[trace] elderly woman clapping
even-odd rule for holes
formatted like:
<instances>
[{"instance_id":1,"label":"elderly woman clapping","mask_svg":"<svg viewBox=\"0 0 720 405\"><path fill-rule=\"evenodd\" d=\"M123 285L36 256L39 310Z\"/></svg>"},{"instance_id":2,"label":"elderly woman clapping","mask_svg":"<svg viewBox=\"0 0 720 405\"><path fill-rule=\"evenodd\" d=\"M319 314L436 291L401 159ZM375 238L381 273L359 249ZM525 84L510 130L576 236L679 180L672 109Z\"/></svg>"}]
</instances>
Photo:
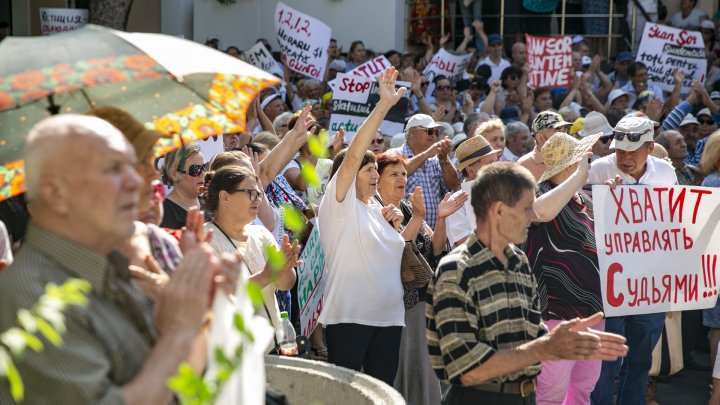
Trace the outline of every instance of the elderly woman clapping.
<instances>
[{"instance_id":1,"label":"elderly woman clapping","mask_svg":"<svg viewBox=\"0 0 720 405\"><path fill-rule=\"evenodd\" d=\"M285 291L291 289L296 279L296 274L293 268L299 264L298 260L299 248L296 244L290 245L287 235L283 237L281 248L285 258L283 266L279 269L272 268L268 262L268 247L278 247L274 237L264 226L250 224L256 219L264 194L258 186L258 178L246 168L237 166L227 166L206 175L207 192L204 205L213 220L205 224L206 231L212 231L214 235L209 244L220 253L241 253L249 272L249 279L262 287L263 305L258 314L269 320L274 328L280 324L280 315L274 292L276 288Z\"/></svg>"}]
</instances>

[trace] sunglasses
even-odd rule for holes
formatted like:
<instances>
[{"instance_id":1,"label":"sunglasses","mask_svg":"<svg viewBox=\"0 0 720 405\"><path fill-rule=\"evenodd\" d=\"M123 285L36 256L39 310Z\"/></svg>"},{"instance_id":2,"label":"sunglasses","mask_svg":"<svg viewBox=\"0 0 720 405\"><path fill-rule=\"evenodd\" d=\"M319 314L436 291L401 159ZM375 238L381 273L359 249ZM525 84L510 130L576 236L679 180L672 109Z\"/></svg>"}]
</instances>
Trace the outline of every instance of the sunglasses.
<instances>
[{"instance_id":1,"label":"sunglasses","mask_svg":"<svg viewBox=\"0 0 720 405\"><path fill-rule=\"evenodd\" d=\"M698 120L698 122L702 125L715 125L715 121L713 120Z\"/></svg>"},{"instance_id":2,"label":"sunglasses","mask_svg":"<svg viewBox=\"0 0 720 405\"><path fill-rule=\"evenodd\" d=\"M613 135L615 140L622 141L626 136L629 142L635 142L639 141L644 134L648 133L648 131L639 132L633 133L627 133L615 131L614 130Z\"/></svg>"},{"instance_id":3,"label":"sunglasses","mask_svg":"<svg viewBox=\"0 0 720 405\"><path fill-rule=\"evenodd\" d=\"M256 189L237 189L232 192L247 192L250 200L252 202L254 202L262 198L263 192Z\"/></svg>"},{"instance_id":4,"label":"sunglasses","mask_svg":"<svg viewBox=\"0 0 720 405\"><path fill-rule=\"evenodd\" d=\"M436 128L418 128L420 129L427 132L428 135L437 135L438 133L438 129Z\"/></svg>"},{"instance_id":5,"label":"sunglasses","mask_svg":"<svg viewBox=\"0 0 720 405\"><path fill-rule=\"evenodd\" d=\"M451 86L438 86L437 85L436 90L440 91L444 91L451 90Z\"/></svg>"},{"instance_id":6,"label":"sunglasses","mask_svg":"<svg viewBox=\"0 0 720 405\"><path fill-rule=\"evenodd\" d=\"M610 142L613 138L612 134L611 136L607 136L599 138L599 140L604 144L608 144L606 143Z\"/></svg>"},{"instance_id":7,"label":"sunglasses","mask_svg":"<svg viewBox=\"0 0 720 405\"><path fill-rule=\"evenodd\" d=\"M191 165L186 171L178 169L177 171L180 173L187 174L192 177L196 177L200 176L203 172L207 172L208 168L208 163L206 163L202 165L195 164Z\"/></svg>"},{"instance_id":8,"label":"sunglasses","mask_svg":"<svg viewBox=\"0 0 720 405\"><path fill-rule=\"evenodd\" d=\"M371 142L371 144L376 144L380 145L384 143L384 140L382 139L373 139Z\"/></svg>"}]
</instances>

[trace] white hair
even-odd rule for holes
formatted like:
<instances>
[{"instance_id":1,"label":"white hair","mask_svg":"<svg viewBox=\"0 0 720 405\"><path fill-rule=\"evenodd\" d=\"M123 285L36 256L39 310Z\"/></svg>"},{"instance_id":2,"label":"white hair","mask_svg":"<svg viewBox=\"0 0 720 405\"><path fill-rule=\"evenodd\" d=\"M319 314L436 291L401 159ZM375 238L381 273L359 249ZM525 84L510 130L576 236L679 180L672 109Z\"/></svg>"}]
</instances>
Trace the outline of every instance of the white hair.
<instances>
[{"instance_id":1,"label":"white hair","mask_svg":"<svg viewBox=\"0 0 720 405\"><path fill-rule=\"evenodd\" d=\"M102 138L113 144L122 143L132 148L120 131L107 122L97 117L73 114L64 114L49 117L38 123L30 130L23 153L25 165L26 198L28 202L35 200L39 191L40 180L45 172L44 167L51 160L64 152L63 145L71 140L76 142L78 136L86 136Z\"/></svg>"}]
</instances>

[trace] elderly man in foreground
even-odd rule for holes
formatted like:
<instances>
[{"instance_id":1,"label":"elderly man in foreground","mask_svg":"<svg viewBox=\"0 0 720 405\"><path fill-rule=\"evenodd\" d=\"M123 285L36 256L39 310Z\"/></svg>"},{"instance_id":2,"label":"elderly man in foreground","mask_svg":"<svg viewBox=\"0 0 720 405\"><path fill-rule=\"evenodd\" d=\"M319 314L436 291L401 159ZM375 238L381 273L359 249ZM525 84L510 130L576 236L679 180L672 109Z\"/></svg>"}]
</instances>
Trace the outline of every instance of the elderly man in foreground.
<instances>
[{"instance_id":1,"label":"elderly man in foreground","mask_svg":"<svg viewBox=\"0 0 720 405\"><path fill-rule=\"evenodd\" d=\"M127 259L114 250L133 233L137 210L141 180L134 168L135 158L133 148L117 129L99 118L74 115L63 115L49 118L36 125L29 135L25 153L28 203L32 218L25 241L12 266L0 276L0 332L16 326L18 310L31 308L43 293L46 283L61 284L70 277L88 280L92 287L87 308L70 307L66 312L66 329L61 346L46 344L42 353L27 351L16 363L25 385L25 404L161 404L170 402L172 395L166 384L168 378L176 373L179 363L187 359L200 330L210 301L213 276L221 270L223 262L214 257L209 247L200 245L187 253L155 306L155 320L151 316L145 295L131 284ZM7 390L1 389L0 403L12 403Z\"/></svg>"}]
</instances>

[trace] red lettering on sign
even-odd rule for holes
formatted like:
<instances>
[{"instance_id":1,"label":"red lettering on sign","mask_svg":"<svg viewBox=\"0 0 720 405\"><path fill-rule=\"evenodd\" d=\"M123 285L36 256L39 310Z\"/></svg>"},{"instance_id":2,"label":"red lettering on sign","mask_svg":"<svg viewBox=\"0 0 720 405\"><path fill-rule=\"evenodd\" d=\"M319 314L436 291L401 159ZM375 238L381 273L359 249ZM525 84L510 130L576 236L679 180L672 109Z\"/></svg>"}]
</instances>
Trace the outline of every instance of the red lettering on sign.
<instances>
[{"instance_id":1,"label":"red lettering on sign","mask_svg":"<svg viewBox=\"0 0 720 405\"><path fill-rule=\"evenodd\" d=\"M623 267L618 263L612 263L608 269L607 292L607 300L610 305L614 307L618 307L623 304L624 299L624 295L621 293L615 296L614 283L615 279L615 275L623 272Z\"/></svg>"}]
</instances>

